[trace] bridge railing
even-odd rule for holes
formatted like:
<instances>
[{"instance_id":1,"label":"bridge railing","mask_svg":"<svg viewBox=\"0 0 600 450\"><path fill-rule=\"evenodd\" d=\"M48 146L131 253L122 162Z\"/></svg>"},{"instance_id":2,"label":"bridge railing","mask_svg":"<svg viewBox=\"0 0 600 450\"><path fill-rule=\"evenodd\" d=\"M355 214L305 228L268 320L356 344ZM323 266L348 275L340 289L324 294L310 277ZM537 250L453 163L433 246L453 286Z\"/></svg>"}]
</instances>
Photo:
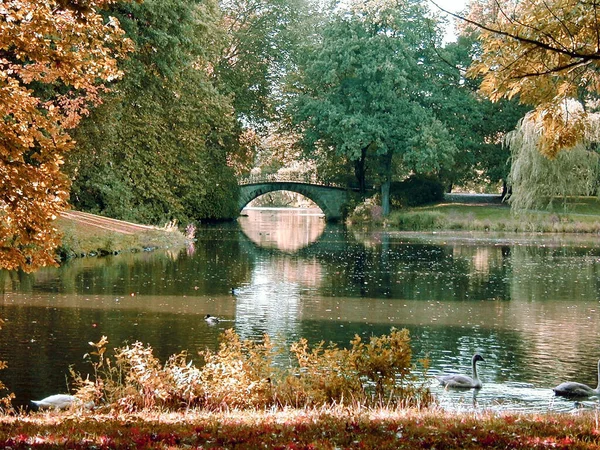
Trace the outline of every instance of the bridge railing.
<instances>
[{"instance_id":1,"label":"bridge railing","mask_svg":"<svg viewBox=\"0 0 600 450\"><path fill-rule=\"evenodd\" d=\"M270 174L251 175L246 177L242 177L238 179L238 184L243 185L263 183L286 182L310 184L331 187L346 187L341 184L320 179L316 174L305 173L301 174L297 173L272 173Z\"/></svg>"}]
</instances>

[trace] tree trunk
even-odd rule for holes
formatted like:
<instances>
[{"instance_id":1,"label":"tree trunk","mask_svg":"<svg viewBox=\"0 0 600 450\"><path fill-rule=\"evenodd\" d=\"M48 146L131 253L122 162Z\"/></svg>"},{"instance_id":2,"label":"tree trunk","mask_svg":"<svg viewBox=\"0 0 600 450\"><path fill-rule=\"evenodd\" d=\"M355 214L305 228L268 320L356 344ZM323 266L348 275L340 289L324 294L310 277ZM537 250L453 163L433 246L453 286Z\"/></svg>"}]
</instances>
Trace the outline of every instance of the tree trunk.
<instances>
[{"instance_id":1,"label":"tree trunk","mask_svg":"<svg viewBox=\"0 0 600 450\"><path fill-rule=\"evenodd\" d=\"M509 187L506 181L507 180L502 180L502 189L501 198L503 202L507 200L510 197L512 189Z\"/></svg>"},{"instance_id":2,"label":"tree trunk","mask_svg":"<svg viewBox=\"0 0 600 450\"><path fill-rule=\"evenodd\" d=\"M382 168L381 198L382 214L386 218L390 212L390 192L392 169L392 157L393 155L391 151L388 151L388 153L382 156Z\"/></svg>"},{"instance_id":3,"label":"tree trunk","mask_svg":"<svg viewBox=\"0 0 600 450\"><path fill-rule=\"evenodd\" d=\"M364 147L361 151L361 157L354 162L354 166L355 176L358 182L359 188L359 192L363 195L366 191L366 171L365 164L367 151L367 147Z\"/></svg>"},{"instance_id":4,"label":"tree trunk","mask_svg":"<svg viewBox=\"0 0 600 450\"><path fill-rule=\"evenodd\" d=\"M381 188L381 194L382 214L385 218L390 214L390 187L391 181L388 179L382 183Z\"/></svg>"}]
</instances>

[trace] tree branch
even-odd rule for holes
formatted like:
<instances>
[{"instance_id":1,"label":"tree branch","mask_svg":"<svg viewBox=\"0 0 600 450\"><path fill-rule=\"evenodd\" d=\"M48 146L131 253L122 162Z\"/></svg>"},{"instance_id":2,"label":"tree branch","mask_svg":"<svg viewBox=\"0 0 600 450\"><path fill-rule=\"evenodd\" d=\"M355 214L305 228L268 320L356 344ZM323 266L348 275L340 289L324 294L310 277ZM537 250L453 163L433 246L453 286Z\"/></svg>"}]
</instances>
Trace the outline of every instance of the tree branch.
<instances>
[{"instance_id":1,"label":"tree branch","mask_svg":"<svg viewBox=\"0 0 600 450\"><path fill-rule=\"evenodd\" d=\"M527 73L513 77L517 79L522 79L530 77L549 75L555 73L565 70L571 69L583 66L592 63L588 60L586 61L578 61L560 66L552 68L550 68L546 71L541 72Z\"/></svg>"},{"instance_id":2,"label":"tree branch","mask_svg":"<svg viewBox=\"0 0 600 450\"><path fill-rule=\"evenodd\" d=\"M575 51L556 47L536 39L527 38L513 33L490 27L467 18L461 15L449 11L441 7L433 0L430 1L440 10L451 16L475 26L480 29L516 40L520 42L525 43L539 47L554 53L562 54L574 58L578 58L583 61L600 60L600 54L596 53L582 53Z\"/></svg>"}]
</instances>

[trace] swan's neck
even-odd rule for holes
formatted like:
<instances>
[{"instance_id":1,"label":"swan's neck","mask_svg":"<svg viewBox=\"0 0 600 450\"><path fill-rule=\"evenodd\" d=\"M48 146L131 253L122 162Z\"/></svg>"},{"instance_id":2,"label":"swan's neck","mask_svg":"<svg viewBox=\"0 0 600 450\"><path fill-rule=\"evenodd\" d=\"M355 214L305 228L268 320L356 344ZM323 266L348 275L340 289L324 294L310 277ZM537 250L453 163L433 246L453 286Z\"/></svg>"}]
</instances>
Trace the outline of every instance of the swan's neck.
<instances>
[{"instance_id":1,"label":"swan's neck","mask_svg":"<svg viewBox=\"0 0 600 450\"><path fill-rule=\"evenodd\" d=\"M596 392L600 394L600 359L598 362L598 384L596 390Z\"/></svg>"},{"instance_id":2,"label":"swan's neck","mask_svg":"<svg viewBox=\"0 0 600 450\"><path fill-rule=\"evenodd\" d=\"M476 361L474 358L472 361L472 369L473 379L476 380L478 379L477 368ZM599 386L600 388L600 383ZM600 365L599 366L600 368Z\"/></svg>"}]
</instances>

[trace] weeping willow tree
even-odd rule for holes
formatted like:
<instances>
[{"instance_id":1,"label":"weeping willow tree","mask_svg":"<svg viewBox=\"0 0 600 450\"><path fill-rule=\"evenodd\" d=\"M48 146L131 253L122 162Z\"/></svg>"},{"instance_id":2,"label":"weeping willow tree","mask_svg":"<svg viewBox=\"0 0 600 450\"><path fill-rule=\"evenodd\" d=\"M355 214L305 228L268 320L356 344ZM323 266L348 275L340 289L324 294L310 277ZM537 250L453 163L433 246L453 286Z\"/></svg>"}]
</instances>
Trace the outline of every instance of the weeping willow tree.
<instances>
[{"instance_id":1,"label":"weeping willow tree","mask_svg":"<svg viewBox=\"0 0 600 450\"><path fill-rule=\"evenodd\" d=\"M597 151L597 147L600 142L600 114L587 114L583 131L584 139L575 146L558 153L555 158L548 158L540 153L539 148L543 133L543 119L528 113L517 125L516 129L505 135L504 144L511 150L511 169L508 180L512 192L508 201L514 211L548 207L557 199L565 201L568 196L592 195L598 192L600 170L600 156ZM583 106L578 102L570 100L564 103L563 116L565 122L579 119L583 114Z\"/></svg>"}]
</instances>

